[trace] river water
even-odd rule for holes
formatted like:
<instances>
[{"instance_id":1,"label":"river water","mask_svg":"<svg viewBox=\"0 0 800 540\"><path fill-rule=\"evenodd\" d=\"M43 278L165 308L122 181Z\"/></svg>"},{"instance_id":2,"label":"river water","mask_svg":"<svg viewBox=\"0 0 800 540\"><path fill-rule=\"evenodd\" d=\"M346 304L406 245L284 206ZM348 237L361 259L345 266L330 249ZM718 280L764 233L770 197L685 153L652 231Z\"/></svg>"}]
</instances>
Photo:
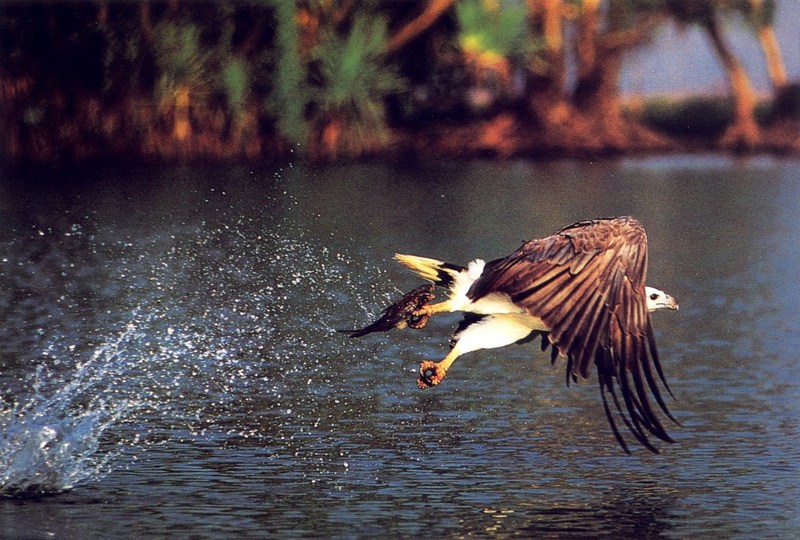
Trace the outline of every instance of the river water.
<instances>
[{"instance_id":1,"label":"river water","mask_svg":"<svg viewBox=\"0 0 800 540\"><path fill-rule=\"evenodd\" d=\"M0 193L0 538L120 538L518 536L543 537L792 537L800 526L800 219L800 161L773 157L739 161L710 155L594 162L425 162L336 166L114 167L5 174ZM653 315L663 365L676 398L669 406L682 425L668 427L677 441L655 455L638 446L629 457L618 448L605 421L595 378L565 388L563 367L532 344L478 352L459 358L441 387L417 390L415 372L421 360L442 358L457 316L440 316L421 331L394 331L353 340L334 331L366 324L389 302L420 283L391 260L396 251L465 262L475 257L495 258L581 218L627 214L640 218L651 240L648 282L678 298L681 311Z\"/></svg>"}]
</instances>

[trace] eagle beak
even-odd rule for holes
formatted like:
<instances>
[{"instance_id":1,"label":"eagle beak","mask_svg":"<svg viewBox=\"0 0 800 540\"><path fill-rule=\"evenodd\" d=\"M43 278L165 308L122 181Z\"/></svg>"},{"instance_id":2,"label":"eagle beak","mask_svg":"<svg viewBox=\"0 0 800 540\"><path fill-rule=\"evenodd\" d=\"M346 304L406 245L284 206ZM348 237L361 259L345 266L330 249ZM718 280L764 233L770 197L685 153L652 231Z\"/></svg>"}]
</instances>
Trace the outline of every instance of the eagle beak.
<instances>
[{"instance_id":1,"label":"eagle beak","mask_svg":"<svg viewBox=\"0 0 800 540\"><path fill-rule=\"evenodd\" d=\"M665 294L666 297L664 307L668 309L675 310L679 310L679 305L675 298L667 294Z\"/></svg>"}]
</instances>

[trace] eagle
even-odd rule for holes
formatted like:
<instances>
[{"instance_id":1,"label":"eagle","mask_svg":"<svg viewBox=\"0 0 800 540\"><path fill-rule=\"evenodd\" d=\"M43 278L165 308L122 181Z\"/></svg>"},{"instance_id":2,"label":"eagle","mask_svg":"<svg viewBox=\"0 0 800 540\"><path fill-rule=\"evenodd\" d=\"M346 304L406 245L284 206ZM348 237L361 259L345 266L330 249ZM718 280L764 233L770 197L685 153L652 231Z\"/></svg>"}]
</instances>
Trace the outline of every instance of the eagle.
<instances>
[{"instance_id":1,"label":"eagle","mask_svg":"<svg viewBox=\"0 0 800 540\"><path fill-rule=\"evenodd\" d=\"M660 364L650 312L663 309L678 310L678 304L672 296L645 284L647 268L647 236L641 223L633 217L624 216L581 221L565 227L546 237L528 241L508 256L487 262L478 258L464 266L424 257L396 254L395 259L429 283L410 292L385 310L379 320L360 330L344 331L354 337L401 327L423 328L431 316L447 312L464 312L464 317L450 340L450 350L440 362L424 360L419 368L418 387L429 388L440 384L457 358L468 352L530 342L540 336L542 351L551 346L551 362L566 358L566 383L588 378L594 364L606 418L615 438L626 453L632 453L618 426L618 418L639 443L655 453L660 451L650 440L650 435L669 443L673 442L653 404L653 399L664 415L677 425L662 395L660 385L672 396ZM432 304L434 285L447 291L447 299Z\"/></svg>"}]
</instances>

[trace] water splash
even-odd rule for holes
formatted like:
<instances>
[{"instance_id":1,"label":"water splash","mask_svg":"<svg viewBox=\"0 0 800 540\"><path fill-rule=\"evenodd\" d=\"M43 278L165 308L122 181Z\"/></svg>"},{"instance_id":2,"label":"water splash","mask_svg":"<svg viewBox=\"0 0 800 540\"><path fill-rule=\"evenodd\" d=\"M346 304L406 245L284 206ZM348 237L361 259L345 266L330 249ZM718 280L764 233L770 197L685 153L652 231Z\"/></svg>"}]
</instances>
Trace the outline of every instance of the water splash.
<instances>
[{"instance_id":1,"label":"water splash","mask_svg":"<svg viewBox=\"0 0 800 540\"><path fill-rule=\"evenodd\" d=\"M0 496L35 496L67 491L80 484L100 480L113 470L118 459L146 452L149 445L189 439L273 437L285 422L296 422L291 407L318 396L308 395L312 380L323 385L316 391L325 396L335 379L326 357L334 328L353 323L331 316L345 299L355 297L364 310L373 309L392 293L375 288L374 274L365 285L352 281L352 261L290 226L274 225L264 232L256 220L240 220L232 224L183 231L182 235L160 236L135 244L123 239L119 245L97 239L89 248L103 251L104 264L116 267L122 282L106 282L107 293L119 296L120 314L103 318L88 344L80 334L56 332L40 356L28 392L0 414ZM275 416L274 426L254 426L250 420L256 413ZM125 317L125 307L137 302L136 307ZM101 331L112 337L97 338Z\"/></svg>"},{"instance_id":2,"label":"water splash","mask_svg":"<svg viewBox=\"0 0 800 540\"><path fill-rule=\"evenodd\" d=\"M115 388L114 381L127 370L128 359L120 354L126 343L137 335L136 325L132 322L122 334L112 341L97 348L88 361L78 364L71 379L66 381L50 378L42 365L37 368L32 394L27 400L15 404L0 416L0 496L32 496L56 493L68 490L82 482L101 478L109 471L109 464L115 455L114 451L98 452L107 430L145 405L145 401L119 396L119 388Z\"/></svg>"}]
</instances>

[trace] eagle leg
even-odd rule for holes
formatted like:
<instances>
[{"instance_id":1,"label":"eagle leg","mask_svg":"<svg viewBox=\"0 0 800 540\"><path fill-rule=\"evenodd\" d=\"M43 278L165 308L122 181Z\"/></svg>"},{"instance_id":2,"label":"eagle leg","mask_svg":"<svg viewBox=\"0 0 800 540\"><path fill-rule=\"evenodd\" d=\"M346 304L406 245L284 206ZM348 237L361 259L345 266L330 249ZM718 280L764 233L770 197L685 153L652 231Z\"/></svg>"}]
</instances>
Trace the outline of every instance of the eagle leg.
<instances>
[{"instance_id":1,"label":"eagle leg","mask_svg":"<svg viewBox=\"0 0 800 540\"><path fill-rule=\"evenodd\" d=\"M430 315L419 312L426 308L431 300L436 296L433 293L433 286L426 284L406 294L402 300L407 303L407 307L403 307L403 316L408 327L415 329L421 329L426 325Z\"/></svg>"},{"instance_id":2,"label":"eagle leg","mask_svg":"<svg viewBox=\"0 0 800 540\"><path fill-rule=\"evenodd\" d=\"M417 319L426 321L432 316L440 313L452 311L452 305L451 301L448 300L434 304L430 304L424 303L412 312L411 317L409 320L409 326L415 327L411 323Z\"/></svg>"}]
</instances>

